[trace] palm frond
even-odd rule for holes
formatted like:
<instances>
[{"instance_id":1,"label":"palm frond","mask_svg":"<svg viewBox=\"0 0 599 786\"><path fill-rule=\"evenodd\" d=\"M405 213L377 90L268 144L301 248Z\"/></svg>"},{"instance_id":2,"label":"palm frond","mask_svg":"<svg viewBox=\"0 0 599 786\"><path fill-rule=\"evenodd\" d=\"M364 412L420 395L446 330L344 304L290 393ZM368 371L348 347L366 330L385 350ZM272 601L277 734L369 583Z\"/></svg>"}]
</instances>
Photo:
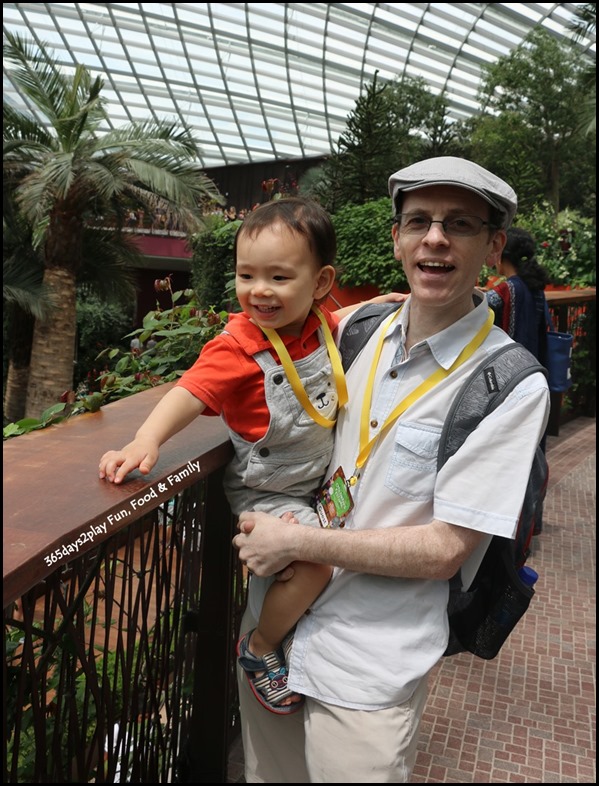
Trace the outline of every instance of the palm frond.
<instances>
[{"instance_id":1,"label":"palm frond","mask_svg":"<svg viewBox=\"0 0 599 786\"><path fill-rule=\"evenodd\" d=\"M87 263L81 269L78 279L78 285L93 293L106 302L130 304L136 297L136 282L135 267L143 267L143 256L139 251L131 236L112 229L104 229L86 228L83 237L83 253Z\"/></svg>"},{"instance_id":2,"label":"palm frond","mask_svg":"<svg viewBox=\"0 0 599 786\"><path fill-rule=\"evenodd\" d=\"M569 27L573 33L575 41L579 41L590 33L595 32L596 26L596 3L585 3L578 7L574 18Z\"/></svg>"},{"instance_id":3,"label":"palm frond","mask_svg":"<svg viewBox=\"0 0 599 786\"><path fill-rule=\"evenodd\" d=\"M220 193L212 180L206 175L198 164L194 162L184 162L165 158L146 161L136 157L131 157L128 162L129 170L137 181L171 202L180 202L186 206L197 205L199 199L208 197L217 200L222 200Z\"/></svg>"},{"instance_id":4,"label":"palm frond","mask_svg":"<svg viewBox=\"0 0 599 786\"><path fill-rule=\"evenodd\" d=\"M92 79L90 72L82 66L75 66L73 76L60 70L49 46L42 42L38 48L17 34L6 32L3 50L4 58L17 67L9 70L9 77L45 116L63 142L73 143L81 129L89 126L90 121L97 123L104 115L104 110L100 95L103 84L101 78Z\"/></svg>"},{"instance_id":5,"label":"palm frond","mask_svg":"<svg viewBox=\"0 0 599 786\"><path fill-rule=\"evenodd\" d=\"M171 120L164 119L162 120L151 120L128 124L120 128L112 130L98 140L98 150L123 149L132 148L141 153L145 149L149 156L162 152L168 155L181 156L192 159L198 158L199 147L190 130L177 125Z\"/></svg>"},{"instance_id":6,"label":"palm frond","mask_svg":"<svg viewBox=\"0 0 599 786\"><path fill-rule=\"evenodd\" d=\"M35 120L4 101L3 102L3 137L5 144L18 142L22 145L29 144L35 149L42 147L53 147L53 137Z\"/></svg>"},{"instance_id":7,"label":"palm frond","mask_svg":"<svg viewBox=\"0 0 599 786\"><path fill-rule=\"evenodd\" d=\"M43 271L39 261L31 263L34 258L34 253L31 247L28 255L22 247L8 256L5 254L3 258L3 302L8 303L16 303L24 311L41 320L46 318L52 306L48 293L43 284Z\"/></svg>"}]
</instances>

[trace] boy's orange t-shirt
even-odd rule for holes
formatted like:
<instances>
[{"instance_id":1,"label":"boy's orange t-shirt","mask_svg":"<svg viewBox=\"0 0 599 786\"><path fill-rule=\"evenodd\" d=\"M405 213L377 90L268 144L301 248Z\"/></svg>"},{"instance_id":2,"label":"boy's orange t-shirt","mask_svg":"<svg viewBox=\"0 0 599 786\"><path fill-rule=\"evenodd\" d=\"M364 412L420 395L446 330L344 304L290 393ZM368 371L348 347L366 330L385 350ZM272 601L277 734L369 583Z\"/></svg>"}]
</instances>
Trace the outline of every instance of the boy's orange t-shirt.
<instances>
[{"instance_id":1,"label":"boy's orange t-shirt","mask_svg":"<svg viewBox=\"0 0 599 786\"><path fill-rule=\"evenodd\" d=\"M275 360L279 361L272 345L258 326L251 322L245 313L231 314L223 332L204 346L195 364L176 382L207 405L203 415L223 415L225 421L230 428L248 441L254 442L263 437L269 427L269 412L266 404L263 371L252 356L260 351L269 350ZM318 329L321 323L315 313L310 313L300 336L281 336L292 360L299 360L309 355L319 347ZM321 310L333 334L339 321L335 315L320 305Z\"/></svg>"}]
</instances>

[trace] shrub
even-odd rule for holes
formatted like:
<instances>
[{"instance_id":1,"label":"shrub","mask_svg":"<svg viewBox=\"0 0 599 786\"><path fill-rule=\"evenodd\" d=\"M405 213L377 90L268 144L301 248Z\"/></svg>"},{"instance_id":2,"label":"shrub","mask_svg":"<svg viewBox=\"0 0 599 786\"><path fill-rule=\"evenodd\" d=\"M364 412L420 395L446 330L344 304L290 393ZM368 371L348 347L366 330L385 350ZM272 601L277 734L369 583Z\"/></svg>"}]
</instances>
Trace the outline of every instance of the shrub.
<instances>
[{"instance_id":1,"label":"shrub","mask_svg":"<svg viewBox=\"0 0 599 786\"><path fill-rule=\"evenodd\" d=\"M137 336L143 346L151 336L157 343L150 349L106 349L98 356L98 360L110 363L112 370L105 371L100 377L100 387L104 404L113 399L118 399L176 379L195 362L204 344L222 331L228 317L227 311L217 312L211 307L207 309L199 309L194 289L172 292L169 277L155 282L157 290L171 292L172 307L164 310L158 308L145 316L142 327L128 334L127 338Z\"/></svg>"},{"instance_id":2,"label":"shrub","mask_svg":"<svg viewBox=\"0 0 599 786\"><path fill-rule=\"evenodd\" d=\"M367 202L361 205L346 205L331 217L337 234L338 250L337 261L339 269L339 283L343 286L375 285L383 293L394 291L406 291L406 278L401 265L394 257L391 233L392 220L390 199L387 197Z\"/></svg>"},{"instance_id":3,"label":"shrub","mask_svg":"<svg viewBox=\"0 0 599 786\"><path fill-rule=\"evenodd\" d=\"M89 373L92 368L99 353L108 347L119 344L123 335L132 327L132 307L127 309L119 305L104 302L90 292L79 294L77 305L77 329L78 347L74 378L75 388L81 383L87 381L90 389L94 388L92 377L97 377L98 373Z\"/></svg>"},{"instance_id":4,"label":"shrub","mask_svg":"<svg viewBox=\"0 0 599 786\"><path fill-rule=\"evenodd\" d=\"M516 216L514 225L527 229L537 241L537 260L547 271L553 285L570 286L575 289L596 286L596 227L593 221L580 215L577 211L567 209L559 213L556 217L552 207L546 202L541 202L529 214ZM480 282L483 286L488 279L495 271L485 266L481 274Z\"/></svg>"},{"instance_id":5,"label":"shrub","mask_svg":"<svg viewBox=\"0 0 599 786\"><path fill-rule=\"evenodd\" d=\"M106 403L176 379L195 362L203 345L222 330L228 317L228 312L216 312L213 308L199 309L193 289L172 292L169 278L155 281L155 288L171 293L172 308L162 310L158 308L145 316L142 327L130 333L125 338L138 337L142 345L152 336L157 343L150 349L132 349L122 346L104 349L96 358L96 366L106 368L93 383L97 381L99 390L91 392L88 383L81 383L76 391L65 393L61 402L51 406L38 418L29 418L7 424L3 429L3 439L10 438L60 422L74 415L87 411L95 412Z\"/></svg>"},{"instance_id":6,"label":"shrub","mask_svg":"<svg viewBox=\"0 0 599 786\"><path fill-rule=\"evenodd\" d=\"M537 241L537 256L539 261L547 270L554 285L569 285L574 288L596 286L596 226L592 220L581 216L577 211L566 209L558 214L557 220L548 203L542 203L520 221L519 225L530 231Z\"/></svg>"},{"instance_id":7,"label":"shrub","mask_svg":"<svg viewBox=\"0 0 599 786\"><path fill-rule=\"evenodd\" d=\"M196 293L198 305L202 308L211 308L233 310L232 304L233 296L231 288L234 276L233 253L234 238L241 221L224 222L221 217L214 216L207 229L192 238L191 243L193 254L191 265L191 284Z\"/></svg>"}]
</instances>

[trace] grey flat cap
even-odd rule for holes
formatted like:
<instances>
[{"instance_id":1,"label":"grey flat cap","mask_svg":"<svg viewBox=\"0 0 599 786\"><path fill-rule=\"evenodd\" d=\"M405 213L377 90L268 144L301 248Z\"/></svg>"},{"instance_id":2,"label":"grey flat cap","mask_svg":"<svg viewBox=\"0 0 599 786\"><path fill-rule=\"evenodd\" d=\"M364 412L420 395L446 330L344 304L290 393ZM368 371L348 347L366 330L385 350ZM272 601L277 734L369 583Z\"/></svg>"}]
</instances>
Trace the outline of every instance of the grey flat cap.
<instances>
[{"instance_id":1,"label":"grey flat cap","mask_svg":"<svg viewBox=\"0 0 599 786\"><path fill-rule=\"evenodd\" d=\"M476 193L501 212L504 217L502 228L509 228L517 209L517 195L507 183L474 162L461 158L448 156L431 158L418 162L398 171L389 178L389 192L393 200L394 209L399 212L400 202L397 197L401 193L436 185L449 185L461 187Z\"/></svg>"}]
</instances>

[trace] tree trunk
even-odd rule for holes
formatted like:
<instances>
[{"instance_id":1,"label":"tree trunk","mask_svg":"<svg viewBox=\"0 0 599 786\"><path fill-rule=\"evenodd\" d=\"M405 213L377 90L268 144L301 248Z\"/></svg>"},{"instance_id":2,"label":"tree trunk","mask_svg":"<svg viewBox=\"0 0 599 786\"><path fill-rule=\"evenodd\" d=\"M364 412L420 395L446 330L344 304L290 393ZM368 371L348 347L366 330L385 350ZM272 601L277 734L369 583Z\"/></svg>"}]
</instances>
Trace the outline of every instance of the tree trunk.
<instances>
[{"instance_id":1,"label":"tree trunk","mask_svg":"<svg viewBox=\"0 0 599 786\"><path fill-rule=\"evenodd\" d=\"M54 304L50 317L43 322L37 319L34 330L26 409L26 417L39 418L47 408L59 402L63 393L72 389L75 354L76 328L76 276L74 272L63 268L51 267L44 271L44 283Z\"/></svg>"},{"instance_id":2,"label":"tree trunk","mask_svg":"<svg viewBox=\"0 0 599 786\"><path fill-rule=\"evenodd\" d=\"M3 417L6 424L24 418L28 383L33 332L35 318L29 313L24 311L18 304L12 303L9 309L8 318L9 334L7 340L9 360L4 397Z\"/></svg>"},{"instance_id":3,"label":"tree trunk","mask_svg":"<svg viewBox=\"0 0 599 786\"><path fill-rule=\"evenodd\" d=\"M13 361L10 361L7 373L6 389L4 399L4 409L3 413L4 425L15 422L22 419L25 415L26 399L28 386L29 370L29 366L22 368L17 368Z\"/></svg>"}]
</instances>

